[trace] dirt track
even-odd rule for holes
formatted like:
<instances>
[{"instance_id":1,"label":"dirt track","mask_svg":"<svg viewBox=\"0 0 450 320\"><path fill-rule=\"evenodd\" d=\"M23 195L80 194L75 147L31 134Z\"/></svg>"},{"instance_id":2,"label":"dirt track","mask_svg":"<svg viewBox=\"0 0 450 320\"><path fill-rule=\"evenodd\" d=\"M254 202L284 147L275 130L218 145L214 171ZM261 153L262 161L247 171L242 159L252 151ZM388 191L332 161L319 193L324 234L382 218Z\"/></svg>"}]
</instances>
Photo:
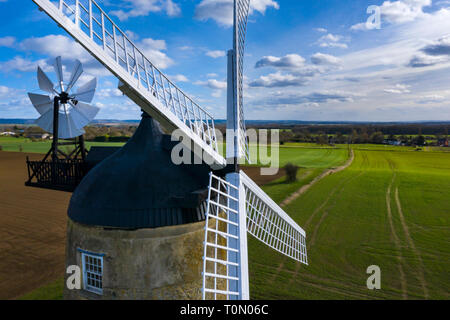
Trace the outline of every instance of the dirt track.
<instances>
[{"instance_id":1,"label":"dirt track","mask_svg":"<svg viewBox=\"0 0 450 320\"><path fill-rule=\"evenodd\" d=\"M27 176L26 161L26 154L10 152L0 152L0 300L17 298L64 275L65 237L67 217L66 213L71 193L34 188L23 186ZM244 168L245 172L259 184L267 183L284 175L283 169L277 176L264 177L259 175L259 168ZM40 160L44 155L30 154L30 159Z\"/></svg>"},{"instance_id":2,"label":"dirt track","mask_svg":"<svg viewBox=\"0 0 450 320\"><path fill-rule=\"evenodd\" d=\"M62 192L27 187L23 186L27 176L25 159L26 155L22 153L0 152L0 288L0 299L11 299L16 298L63 275L64 265L66 214L67 207L71 194ZM30 155L30 159L40 159L43 155Z\"/></svg>"},{"instance_id":3,"label":"dirt track","mask_svg":"<svg viewBox=\"0 0 450 320\"><path fill-rule=\"evenodd\" d=\"M352 148L350 151L350 156L346 163L338 167L325 170L324 172L315 178L308 184L303 186L296 192L291 195L280 204L280 207L285 207L298 198L318 182L329 175L337 173L344 170L350 166L353 162L354 158L354 152Z\"/></svg>"},{"instance_id":4,"label":"dirt track","mask_svg":"<svg viewBox=\"0 0 450 320\"><path fill-rule=\"evenodd\" d=\"M278 175L262 176L261 173L261 168L257 167L247 167L243 166L242 169L254 182L260 186L263 185L267 184L284 176L285 175L285 171L284 169L280 169L277 174Z\"/></svg>"}]
</instances>

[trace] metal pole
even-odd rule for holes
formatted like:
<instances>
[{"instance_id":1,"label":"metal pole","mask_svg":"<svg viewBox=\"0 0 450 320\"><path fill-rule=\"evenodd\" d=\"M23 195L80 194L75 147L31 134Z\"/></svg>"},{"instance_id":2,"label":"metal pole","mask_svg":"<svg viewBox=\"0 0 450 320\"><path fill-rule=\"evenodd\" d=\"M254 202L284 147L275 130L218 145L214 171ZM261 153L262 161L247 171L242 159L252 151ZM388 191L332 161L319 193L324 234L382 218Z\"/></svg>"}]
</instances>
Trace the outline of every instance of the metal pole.
<instances>
[{"instance_id":1,"label":"metal pole","mask_svg":"<svg viewBox=\"0 0 450 320\"><path fill-rule=\"evenodd\" d=\"M234 69L235 57L234 50L229 50L228 54L227 89L227 111L226 150L227 165L233 164L234 168L234 172L239 172L239 125L236 95L235 94L235 67Z\"/></svg>"},{"instance_id":2,"label":"metal pole","mask_svg":"<svg viewBox=\"0 0 450 320\"><path fill-rule=\"evenodd\" d=\"M56 164L58 160L58 141L59 119L59 97L55 97L54 99L54 103L53 124L53 133L52 154L52 183L56 183Z\"/></svg>"},{"instance_id":3,"label":"metal pole","mask_svg":"<svg viewBox=\"0 0 450 320\"><path fill-rule=\"evenodd\" d=\"M82 160L85 161L86 156L86 152L85 145L84 137L82 134L79 138L79 148L80 146Z\"/></svg>"}]
</instances>

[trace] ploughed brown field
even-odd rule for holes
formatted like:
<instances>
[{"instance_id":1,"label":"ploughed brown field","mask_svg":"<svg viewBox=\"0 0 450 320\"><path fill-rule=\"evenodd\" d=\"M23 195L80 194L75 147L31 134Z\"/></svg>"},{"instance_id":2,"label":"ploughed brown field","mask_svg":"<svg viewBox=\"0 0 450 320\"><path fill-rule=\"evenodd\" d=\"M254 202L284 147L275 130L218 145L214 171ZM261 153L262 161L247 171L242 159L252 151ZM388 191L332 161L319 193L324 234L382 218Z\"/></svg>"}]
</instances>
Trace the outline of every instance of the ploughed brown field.
<instances>
[{"instance_id":1,"label":"ploughed brown field","mask_svg":"<svg viewBox=\"0 0 450 320\"><path fill-rule=\"evenodd\" d=\"M23 184L27 180L26 158L27 154L33 160L41 160L43 155L0 151L0 299L14 299L55 280L63 276L64 272L65 248L65 237L67 217L66 211L72 193L27 187ZM281 170L277 176L260 176L260 169L252 167L243 169L254 181L261 185L279 178L285 173Z\"/></svg>"},{"instance_id":2,"label":"ploughed brown field","mask_svg":"<svg viewBox=\"0 0 450 320\"><path fill-rule=\"evenodd\" d=\"M27 178L26 158L27 154L11 152L0 152L0 289L0 299L13 299L50 282L62 276L64 271L65 237L67 216L66 211L71 194L66 192L27 187L23 184ZM44 155L36 154L29 154L30 159L37 160L41 159Z\"/></svg>"}]
</instances>

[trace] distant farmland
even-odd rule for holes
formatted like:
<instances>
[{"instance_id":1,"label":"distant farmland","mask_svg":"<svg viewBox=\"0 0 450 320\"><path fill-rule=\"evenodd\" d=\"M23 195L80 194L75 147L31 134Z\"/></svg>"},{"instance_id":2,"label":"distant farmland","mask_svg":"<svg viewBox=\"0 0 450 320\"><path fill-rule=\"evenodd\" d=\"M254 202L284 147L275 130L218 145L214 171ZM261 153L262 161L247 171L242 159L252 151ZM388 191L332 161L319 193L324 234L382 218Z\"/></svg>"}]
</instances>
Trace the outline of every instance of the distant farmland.
<instances>
[{"instance_id":1,"label":"distant farmland","mask_svg":"<svg viewBox=\"0 0 450 320\"><path fill-rule=\"evenodd\" d=\"M268 249L253 239L249 240L251 297L257 299L448 299L450 280L448 269L450 261L450 230L449 226L450 210L450 153L436 152L392 151L372 151L365 146L366 150L356 150L354 164L347 170L325 178L284 209L306 230L310 266L301 266ZM382 271L382 290L372 292L366 288L366 268L371 265L379 265ZM266 189L269 193L277 195L277 190Z\"/></svg>"},{"instance_id":2,"label":"distant farmland","mask_svg":"<svg viewBox=\"0 0 450 320\"><path fill-rule=\"evenodd\" d=\"M38 141L32 142L31 139L26 138L4 137L0 137L0 145L4 151L16 152L35 153L39 153L44 154L48 152L51 146L51 140L43 141ZM97 142L86 142L86 146L89 150L93 146L121 146L125 143L119 143ZM65 146L61 148L64 150ZM70 148L68 145L66 148Z\"/></svg>"},{"instance_id":3,"label":"distant farmland","mask_svg":"<svg viewBox=\"0 0 450 320\"><path fill-rule=\"evenodd\" d=\"M449 226L450 208L450 154L449 149L402 147L364 144L351 146L354 151L354 161L347 169L324 178L284 208L307 232L309 266L299 265L249 237L249 254L251 295L253 299L448 299L450 251L450 230ZM290 163L300 166L295 183L286 183L284 176L262 187L276 202L280 203L301 188L329 169L340 166L348 160L350 152L347 145L332 147L303 143L292 143L280 147L280 166ZM25 152L46 153L51 142L34 142L13 138L0 138L0 143L5 151L19 151L19 144ZM369 265L380 265L382 273L382 291L369 291L366 286L367 275L366 270ZM30 299L61 297L63 281L59 280L28 295ZM88 143L92 145L118 146L122 143Z\"/></svg>"}]
</instances>

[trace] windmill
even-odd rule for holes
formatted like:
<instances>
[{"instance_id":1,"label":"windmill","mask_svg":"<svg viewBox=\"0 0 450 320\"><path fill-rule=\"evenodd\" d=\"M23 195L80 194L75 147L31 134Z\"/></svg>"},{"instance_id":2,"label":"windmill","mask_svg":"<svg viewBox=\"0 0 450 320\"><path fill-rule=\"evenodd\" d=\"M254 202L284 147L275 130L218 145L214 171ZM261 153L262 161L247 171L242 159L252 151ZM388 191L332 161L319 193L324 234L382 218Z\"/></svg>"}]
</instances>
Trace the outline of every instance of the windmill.
<instances>
[{"instance_id":1,"label":"windmill","mask_svg":"<svg viewBox=\"0 0 450 320\"><path fill-rule=\"evenodd\" d=\"M89 104L93 99L98 81L94 78L78 88L76 92L72 92L83 72L82 62L76 60L68 82L64 81L64 70L61 57L56 57L54 64L54 69L57 79L57 85L54 84L40 67L37 68L37 78L40 89L47 94L28 93L29 98L33 105L41 116L34 122L45 131L53 134L52 146L42 161L38 162L27 160L29 171L29 179L26 185L38 185L50 187L56 184L63 185L69 170L62 169L76 164L78 159L84 161L86 157L86 151L83 136L84 132L83 128L93 120L100 109ZM74 149L69 153L64 152L59 146L75 145ZM60 142L59 139L73 139L73 141ZM37 184L31 183L34 176L38 179ZM46 161L50 157L51 161ZM50 166L50 171L46 167Z\"/></svg>"},{"instance_id":2,"label":"windmill","mask_svg":"<svg viewBox=\"0 0 450 320\"><path fill-rule=\"evenodd\" d=\"M227 160L219 154L213 117L196 103L164 75L142 52L99 6L94 0L32 0L113 74L120 80L119 89L137 104L147 114L158 121L168 131L180 130L188 139L182 140L197 157L211 159L206 212L206 222L204 236L203 271L202 275L203 283L202 291L204 299L216 299L245 300L250 298L249 289L247 242L248 233L277 251L301 263L307 264L306 233L240 169L239 163L242 158L248 158L248 144L246 133L243 104L243 66L245 37L250 4L250 0L234 0L233 49L228 52L228 77L227 132ZM73 203L81 203L81 194L72 199ZM103 262L101 253L95 259L103 266ZM94 284L98 284L100 275L95 274ZM101 284L97 290L103 290ZM95 174L100 175L100 168Z\"/></svg>"}]
</instances>

